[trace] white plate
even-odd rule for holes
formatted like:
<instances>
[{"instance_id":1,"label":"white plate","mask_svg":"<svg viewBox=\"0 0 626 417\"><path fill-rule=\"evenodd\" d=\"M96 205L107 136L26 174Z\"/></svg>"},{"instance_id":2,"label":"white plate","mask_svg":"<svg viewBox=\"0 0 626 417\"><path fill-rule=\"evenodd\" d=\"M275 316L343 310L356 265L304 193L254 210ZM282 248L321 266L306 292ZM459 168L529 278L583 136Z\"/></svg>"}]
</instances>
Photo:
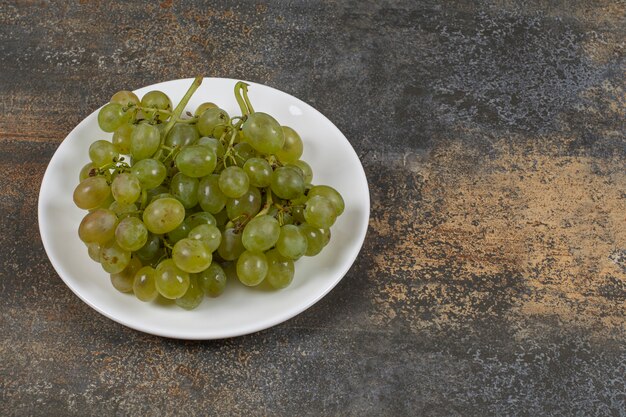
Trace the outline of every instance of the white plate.
<instances>
[{"instance_id":1,"label":"white plate","mask_svg":"<svg viewBox=\"0 0 626 417\"><path fill-rule=\"evenodd\" d=\"M369 192L365 173L356 153L346 138L333 123L312 107L298 99L278 90L250 82L249 96L255 110L272 114L281 124L293 127L302 137L304 144L303 158L313 167L314 183L330 185L338 190L345 199L346 208L333 227L331 241L318 256L300 259L296 264L296 273L292 284L282 291L264 291L229 282L223 295L215 299L205 298L199 307L191 312L175 306L140 302L131 295L120 293L113 288L106 273L87 256L86 246L78 239L77 228L85 212L73 205L72 196L81 167L88 162L88 148L94 140L112 137L98 128L96 111L83 120L63 141L50 161L41 185L38 210L40 232L45 249L55 270L74 293L95 310L115 321L136 330L161 336L184 339L219 339L247 334L274 326L297 315L321 299L341 280L356 259L365 238L369 216ZM240 114L233 93L236 79L206 78L193 96L186 110L192 111L203 101L213 101L233 115ZM191 84L192 78L165 82L135 90L139 97L149 91L156 89L163 91L177 104Z\"/></svg>"}]
</instances>

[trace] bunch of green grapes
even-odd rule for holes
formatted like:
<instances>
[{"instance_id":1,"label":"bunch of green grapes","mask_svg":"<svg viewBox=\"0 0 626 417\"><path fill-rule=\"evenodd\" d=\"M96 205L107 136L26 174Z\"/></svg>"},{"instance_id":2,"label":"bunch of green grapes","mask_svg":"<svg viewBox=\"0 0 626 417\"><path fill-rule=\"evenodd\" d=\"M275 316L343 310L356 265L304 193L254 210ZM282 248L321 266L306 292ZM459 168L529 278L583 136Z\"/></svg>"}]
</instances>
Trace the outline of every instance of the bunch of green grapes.
<instances>
[{"instance_id":1,"label":"bunch of green grapes","mask_svg":"<svg viewBox=\"0 0 626 417\"><path fill-rule=\"evenodd\" d=\"M80 172L80 181L73 194L75 205L88 211L78 229L79 237L87 246L89 256L109 272L112 285L121 292L133 292L140 301L151 301L160 296L175 300L180 307L191 309L197 307L205 296L217 298L224 290L228 279L237 279L247 286L256 286L264 282L276 289L286 288L293 280L296 262L300 257L317 255L330 240L330 228L345 209L342 195L328 185L312 185L313 171L302 159L303 143L297 132L288 126L282 126L269 114L254 111L247 95L247 84L238 82L234 92L243 114L233 117L213 103L203 103L187 118L180 117L184 108L203 78L197 78L176 109L167 95L159 91L151 91L140 99L131 91L119 91L98 113L98 124L103 131L113 133L112 140L96 140L89 148L89 161Z\"/></svg>"}]
</instances>

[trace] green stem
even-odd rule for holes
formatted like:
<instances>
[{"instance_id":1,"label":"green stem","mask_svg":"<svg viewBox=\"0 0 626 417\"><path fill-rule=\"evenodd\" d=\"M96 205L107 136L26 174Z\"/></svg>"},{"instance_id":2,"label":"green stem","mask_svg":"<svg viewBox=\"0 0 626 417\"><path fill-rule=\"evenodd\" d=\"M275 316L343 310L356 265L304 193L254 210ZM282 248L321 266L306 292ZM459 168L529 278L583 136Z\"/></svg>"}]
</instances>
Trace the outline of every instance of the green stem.
<instances>
[{"instance_id":1,"label":"green stem","mask_svg":"<svg viewBox=\"0 0 626 417\"><path fill-rule=\"evenodd\" d=\"M268 189L266 193L266 200L265 204L261 210L257 213L255 217L259 217L259 216L267 214L267 213L271 207L273 202L272 199L272 194L271 190Z\"/></svg>"},{"instance_id":2,"label":"green stem","mask_svg":"<svg viewBox=\"0 0 626 417\"><path fill-rule=\"evenodd\" d=\"M188 103L192 96L199 87L203 81L203 77L199 76L194 79L194 80L190 87L183 97L174 110L171 117L163 131L163 137L167 137L167 135L171 129L180 117L184 109Z\"/></svg>"},{"instance_id":3,"label":"green stem","mask_svg":"<svg viewBox=\"0 0 626 417\"><path fill-rule=\"evenodd\" d=\"M247 90L248 84L245 84L244 82L242 90L243 92L243 97L250 114L254 113L254 110L248 97Z\"/></svg>"},{"instance_id":4,"label":"green stem","mask_svg":"<svg viewBox=\"0 0 626 417\"><path fill-rule=\"evenodd\" d=\"M235 84L234 91L235 97L238 104L241 110L242 116L246 116L251 112L247 106L247 102L242 95L242 89L243 91L247 90L247 84L241 81L240 81Z\"/></svg>"}]
</instances>

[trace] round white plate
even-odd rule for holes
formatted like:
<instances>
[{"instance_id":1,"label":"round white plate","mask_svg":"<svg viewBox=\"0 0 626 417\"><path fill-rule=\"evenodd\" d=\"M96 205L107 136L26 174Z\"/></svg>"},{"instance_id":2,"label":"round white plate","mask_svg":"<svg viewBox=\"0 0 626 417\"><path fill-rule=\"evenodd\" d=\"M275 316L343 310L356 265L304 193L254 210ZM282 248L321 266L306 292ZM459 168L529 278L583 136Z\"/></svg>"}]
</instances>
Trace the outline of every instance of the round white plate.
<instances>
[{"instance_id":1,"label":"round white plate","mask_svg":"<svg viewBox=\"0 0 626 417\"><path fill-rule=\"evenodd\" d=\"M83 120L63 141L50 161L41 185L38 210L40 232L45 249L53 266L70 289L92 308L114 321L140 331L161 336L184 339L219 339L247 334L274 326L297 315L321 299L341 280L356 259L365 238L369 216L369 192L365 173L356 153L346 138L333 123L312 107L298 99L278 90L250 82L249 96L255 110L271 114L283 125L291 126L300 134L304 143L303 159L313 167L315 184L327 184L337 189L345 199L346 208L333 227L331 241L318 256L301 258L296 264L296 273L292 284L282 291L267 291L245 287L237 282L229 281L224 294L217 298L205 298L197 310L187 311L176 306L141 302L131 295L119 293L111 285L108 274L88 257L86 247L78 238L78 225L86 213L73 204L72 196L81 167L88 162L88 147L96 139L110 139L111 135L103 132L98 128L96 111ZM204 101L212 101L228 111L231 116L240 114L233 92L236 79L206 78L193 96L186 110L192 111ZM159 89L169 95L175 106L191 84L192 78L154 84L134 91L139 97L151 90Z\"/></svg>"}]
</instances>

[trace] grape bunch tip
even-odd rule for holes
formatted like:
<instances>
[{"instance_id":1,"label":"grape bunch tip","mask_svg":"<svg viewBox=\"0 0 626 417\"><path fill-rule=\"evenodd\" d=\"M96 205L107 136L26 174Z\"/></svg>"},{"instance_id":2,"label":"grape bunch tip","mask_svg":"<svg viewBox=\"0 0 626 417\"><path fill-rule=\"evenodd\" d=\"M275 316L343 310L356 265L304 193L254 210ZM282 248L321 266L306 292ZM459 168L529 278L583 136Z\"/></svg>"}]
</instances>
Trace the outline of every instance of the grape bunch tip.
<instances>
[{"instance_id":1,"label":"grape bunch tip","mask_svg":"<svg viewBox=\"0 0 626 417\"><path fill-rule=\"evenodd\" d=\"M248 84L240 82L235 83L234 94L242 114L231 117L228 112L212 102L204 102L192 113L182 113L202 81L198 76L176 107L165 93L156 90L139 97L130 91L118 91L98 113L98 124L101 130L112 134L112 138L96 140L89 147L89 162L81 169L72 200L78 207L87 211L78 228L79 238L86 244L88 255L108 273L114 288L147 303L161 297L172 300L183 309L193 310L207 297L217 297L223 293L229 280L237 280L247 286L267 285L276 290L290 285L294 277L296 261L302 257L318 255L331 239L331 227L344 210L344 201L340 193L328 185L313 185L313 169L302 158L303 140L293 128L282 125L269 114L254 110L248 96Z\"/></svg>"}]
</instances>

